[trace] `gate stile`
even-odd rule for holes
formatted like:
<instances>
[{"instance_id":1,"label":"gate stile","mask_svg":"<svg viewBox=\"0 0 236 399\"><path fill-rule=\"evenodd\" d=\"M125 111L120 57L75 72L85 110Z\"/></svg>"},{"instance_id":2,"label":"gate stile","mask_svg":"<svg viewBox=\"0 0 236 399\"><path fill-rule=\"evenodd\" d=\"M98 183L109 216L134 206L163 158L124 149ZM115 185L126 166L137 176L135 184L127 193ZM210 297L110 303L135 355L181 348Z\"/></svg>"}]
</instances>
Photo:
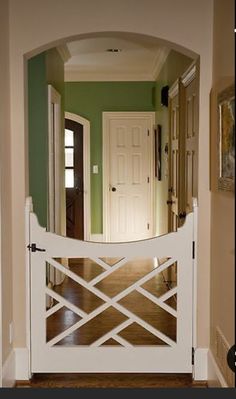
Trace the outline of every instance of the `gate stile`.
<instances>
[{"instance_id":1,"label":"gate stile","mask_svg":"<svg viewBox=\"0 0 236 399\"><path fill-rule=\"evenodd\" d=\"M27 206L26 211L26 219L29 230L27 237L29 241L29 262L31 342L31 372L149 372L192 373L193 295L193 264L194 218L194 212L187 215L185 224L176 232L142 241L123 243L97 243L80 241L64 237L48 232L38 224L37 216ZM126 263L135 258L152 258L164 259L164 261L137 281L114 296L110 297L95 286L117 270L121 269ZM46 284L46 264L49 264L104 302L89 313L56 292ZM121 299L134 292L143 296L143 300L148 300L176 319L176 340L174 340L122 304ZM88 345L57 345L62 340L111 307L127 318ZM89 258L103 269L102 273L88 281L61 264L57 259L65 258ZM60 311L64 306L78 316L79 320L47 342L46 331L48 318ZM143 287L144 284L177 263L177 285L158 297ZM134 345L119 334L134 323L135 323L162 341L165 345ZM165 302L177 294L177 310ZM52 308L46 309L46 296L50 297L57 302ZM117 257L121 259L111 266L103 259ZM116 341L118 346L101 346L110 339ZM198 208L194 207L195 213Z\"/></svg>"}]
</instances>

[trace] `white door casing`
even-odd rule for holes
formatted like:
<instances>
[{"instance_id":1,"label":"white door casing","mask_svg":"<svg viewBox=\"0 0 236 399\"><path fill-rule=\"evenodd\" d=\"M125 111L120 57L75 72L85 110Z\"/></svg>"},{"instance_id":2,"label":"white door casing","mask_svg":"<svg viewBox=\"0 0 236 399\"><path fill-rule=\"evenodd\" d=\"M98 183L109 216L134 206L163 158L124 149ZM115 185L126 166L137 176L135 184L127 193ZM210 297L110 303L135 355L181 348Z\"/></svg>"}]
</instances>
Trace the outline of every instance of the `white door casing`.
<instances>
[{"instance_id":1,"label":"white door casing","mask_svg":"<svg viewBox=\"0 0 236 399\"><path fill-rule=\"evenodd\" d=\"M83 126L83 170L84 202L83 201L84 207L84 241L90 241L91 237L91 202L90 197L91 199L90 186L90 122L86 119L76 114L68 112L65 112L65 118L77 122Z\"/></svg>"},{"instance_id":2,"label":"white door casing","mask_svg":"<svg viewBox=\"0 0 236 399\"><path fill-rule=\"evenodd\" d=\"M134 241L148 238L154 235L154 193L153 189L154 169L154 162L153 131L155 120L155 113L151 112L103 112L103 234L106 242Z\"/></svg>"},{"instance_id":3,"label":"white door casing","mask_svg":"<svg viewBox=\"0 0 236 399\"><path fill-rule=\"evenodd\" d=\"M162 236L137 242L125 243L92 243L71 239L54 234L39 226L36 215L26 206L26 220L28 220L30 244L35 243L37 247L45 251L30 252L31 296L31 372L147 372L192 373L193 311L193 265L197 266L193 257L193 240L196 239L194 225L195 213L188 214L184 225L175 232ZM46 286L45 281L45 266L47 262L92 293L102 299L103 304L91 312L86 312ZM113 273L125 264L129 260L136 257L166 259L162 264L153 267L150 272L130 286L111 298L96 287L97 283ZM100 314L111 306L126 316L126 320L89 345L77 345L71 346L55 345L61 340ZM174 340L164 334L121 304L120 300L135 291L176 318L176 339ZM142 287L145 283L177 262L177 286L158 298ZM75 258L79 257L91 259L103 268L103 272L88 282L59 263L55 258ZM80 316L80 320L48 341L46 337L46 327L47 319L64 306ZM136 323L163 341L166 345L136 346L131 344L119 336L120 332L132 323ZM58 302L52 309L46 310L46 295L52 296ZM101 259L107 257L122 257L120 261L111 267ZM177 295L177 309L175 310L165 303L173 295ZM121 346L102 346L110 337L118 341ZM198 209L194 207L194 212Z\"/></svg>"},{"instance_id":4,"label":"white door casing","mask_svg":"<svg viewBox=\"0 0 236 399\"><path fill-rule=\"evenodd\" d=\"M48 141L49 163L49 174L48 187L49 191L48 202L48 227L49 231L59 234L61 233L61 222L61 191L62 187L61 180L62 179L61 174L61 96L55 89L52 85L48 85Z\"/></svg>"},{"instance_id":5,"label":"white door casing","mask_svg":"<svg viewBox=\"0 0 236 399\"><path fill-rule=\"evenodd\" d=\"M61 227L61 203L63 186L63 182L61 173L62 169L62 148L61 137L62 133L61 124L61 96L52 85L48 85L48 204L47 227L49 231L54 232L58 234L62 234ZM55 271L49 266L48 273L48 277L51 283L56 284L60 284L62 280L61 272Z\"/></svg>"}]
</instances>

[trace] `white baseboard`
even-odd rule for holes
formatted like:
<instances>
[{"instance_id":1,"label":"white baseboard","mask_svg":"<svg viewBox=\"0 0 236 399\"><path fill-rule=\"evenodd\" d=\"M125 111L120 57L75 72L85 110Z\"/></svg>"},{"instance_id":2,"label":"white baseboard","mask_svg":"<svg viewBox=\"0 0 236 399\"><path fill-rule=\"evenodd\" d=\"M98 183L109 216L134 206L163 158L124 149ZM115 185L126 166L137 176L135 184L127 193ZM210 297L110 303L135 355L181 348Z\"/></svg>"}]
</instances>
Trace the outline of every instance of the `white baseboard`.
<instances>
[{"instance_id":1,"label":"white baseboard","mask_svg":"<svg viewBox=\"0 0 236 399\"><path fill-rule=\"evenodd\" d=\"M208 352L208 376L209 386L211 387L215 387L219 386L223 388L227 388L228 386L227 382L226 382L224 377L217 364L211 351L210 349Z\"/></svg>"},{"instance_id":2,"label":"white baseboard","mask_svg":"<svg viewBox=\"0 0 236 399\"><path fill-rule=\"evenodd\" d=\"M207 348L196 348L194 355L194 359L193 376L194 380L199 381L207 381L208 379L208 353L209 349Z\"/></svg>"},{"instance_id":3,"label":"white baseboard","mask_svg":"<svg viewBox=\"0 0 236 399\"><path fill-rule=\"evenodd\" d=\"M2 386L5 388L10 388L14 386L15 382L15 354L14 350L12 350L3 365L2 380Z\"/></svg>"},{"instance_id":4,"label":"white baseboard","mask_svg":"<svg viewBox=\"0 0 236 399\"><path fill-rule=\"evenodd\" d=\"M95 242L103 242L104 240L103 234L91 234L90 237L90 241Z\"/></svg>"},{"instance_id":5,"label":"white baseboard","mask_svg":"<svg viewBox=\"0 0 236 399\"><path fill-rule=\"evenodd\" d=\"M15 379L19 381L29 380L31 377L29 367L29 362L28 349L26 348L15 348Z\"/></svg>"}]
</instances>

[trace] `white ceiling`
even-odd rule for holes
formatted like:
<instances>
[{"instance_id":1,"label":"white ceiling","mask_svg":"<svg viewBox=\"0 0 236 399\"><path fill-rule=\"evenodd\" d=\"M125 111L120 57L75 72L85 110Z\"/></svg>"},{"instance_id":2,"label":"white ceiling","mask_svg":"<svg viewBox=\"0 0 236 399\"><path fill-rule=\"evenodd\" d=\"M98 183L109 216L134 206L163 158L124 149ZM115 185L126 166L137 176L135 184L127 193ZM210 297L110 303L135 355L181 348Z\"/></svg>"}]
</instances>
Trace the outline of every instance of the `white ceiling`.
<instances>
[{"instance_id":1,"label":"white ceiling","mask_svg":"<svg viewBox=\"0 0 236 399\"><path fill-rule=\"evenodd\" d=\"M130 38L113 37L104 37L88 38L70 42L59 49L60 53L64 56L65 64L65 81L150 81L155 80L169 52L168 48L164 47L157 43L156 39L145 37L133 36ZM113 47L123 51L117 52L106 52Z\"/></svg>"}]
</instances>

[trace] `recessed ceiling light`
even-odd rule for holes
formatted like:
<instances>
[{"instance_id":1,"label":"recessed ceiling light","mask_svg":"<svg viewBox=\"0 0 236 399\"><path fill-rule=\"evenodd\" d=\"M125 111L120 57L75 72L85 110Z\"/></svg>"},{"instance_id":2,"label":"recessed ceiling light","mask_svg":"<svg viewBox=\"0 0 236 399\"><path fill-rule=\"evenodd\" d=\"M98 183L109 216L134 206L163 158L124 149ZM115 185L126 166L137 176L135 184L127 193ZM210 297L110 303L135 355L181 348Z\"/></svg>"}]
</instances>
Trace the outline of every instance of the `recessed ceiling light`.
<instances>
[{"instance_id":1,"label":"recessed ceiling light","mask_svg":"<svg viewBox=\"0 0 236 399\"><path fill-rule=\"evenodd\" d=\"M123 51L121 50L123 49L115 48L110 48L105 51L110 52L111 52L115 53Z\"/></svg>"}]
</instances>

